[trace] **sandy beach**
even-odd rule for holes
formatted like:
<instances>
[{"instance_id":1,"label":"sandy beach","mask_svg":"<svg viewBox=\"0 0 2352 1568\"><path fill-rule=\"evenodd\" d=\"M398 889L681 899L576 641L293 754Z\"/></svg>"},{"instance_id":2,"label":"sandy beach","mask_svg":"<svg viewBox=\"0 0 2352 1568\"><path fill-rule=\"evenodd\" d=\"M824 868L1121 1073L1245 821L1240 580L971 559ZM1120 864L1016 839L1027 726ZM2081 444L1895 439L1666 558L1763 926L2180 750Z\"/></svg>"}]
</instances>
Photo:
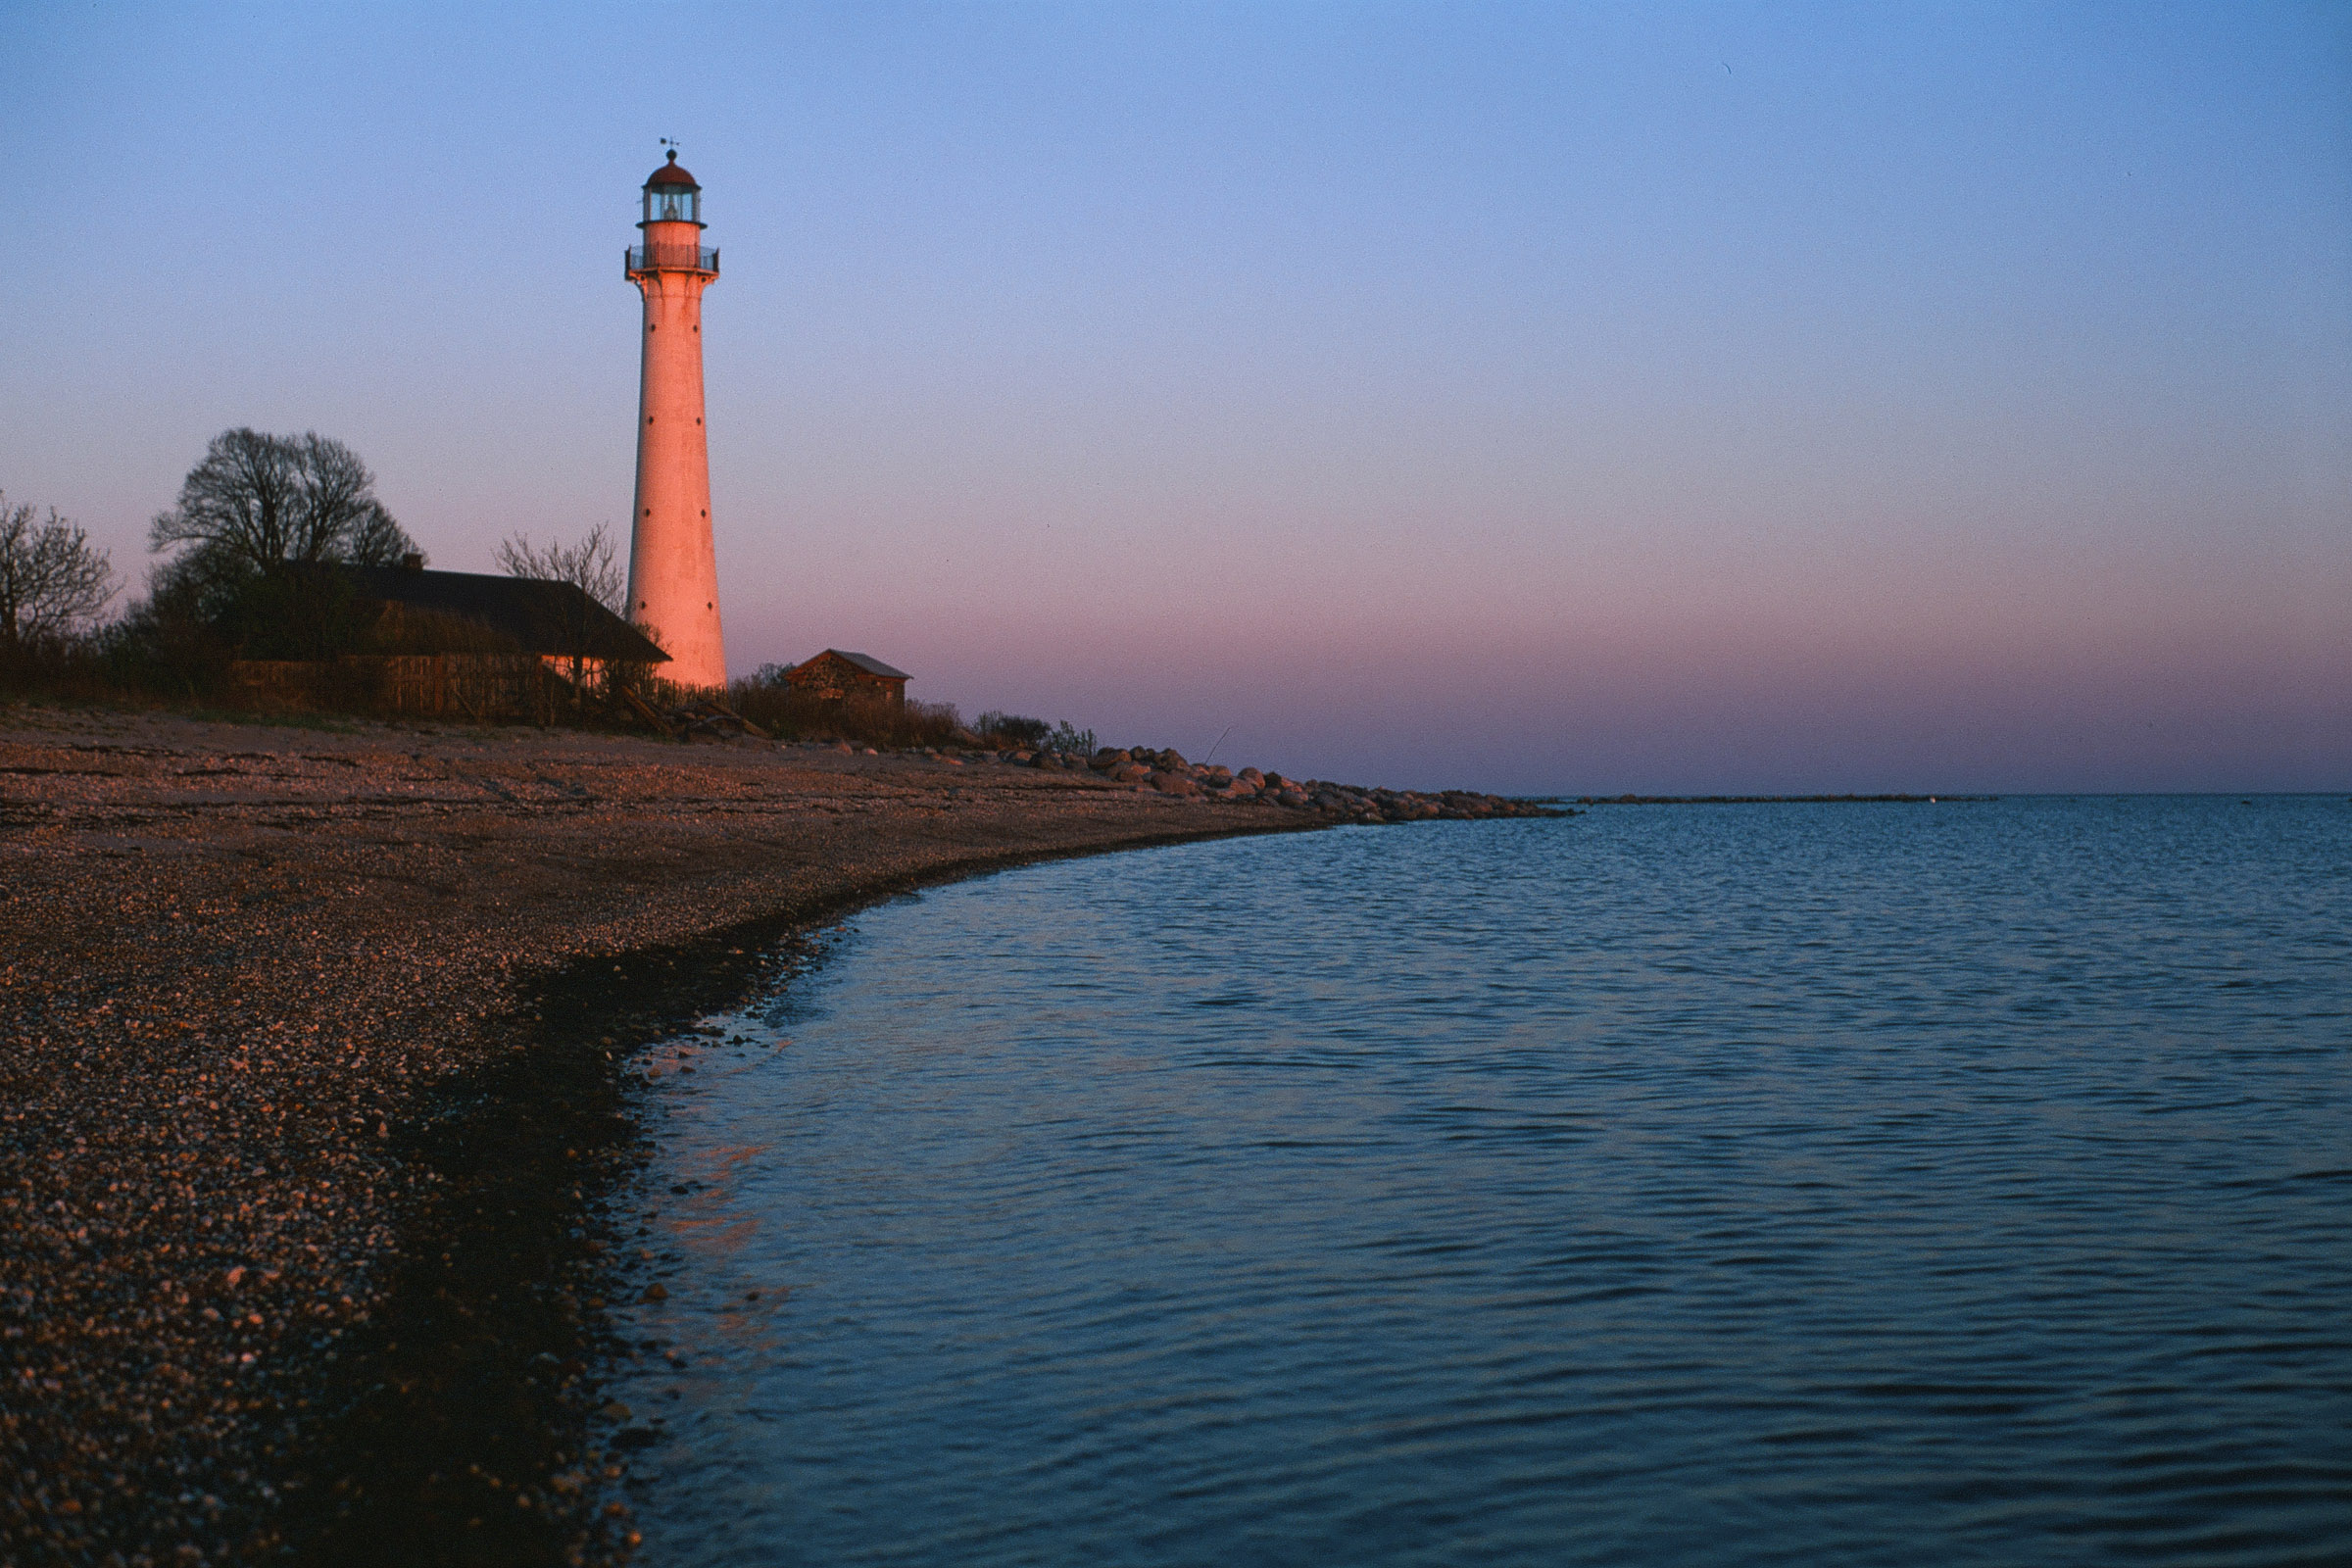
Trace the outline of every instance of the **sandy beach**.
<instances>
[{"instance_id":1,"label":"sandy beach","mask_svg":"<svg viewBox=\"0 0 2352 1568\"><path fill-rule=\"evenodd\" d=\"M632 1046L788 968L797 930L888 890L1040 857L1324 824L1309 813L1120 789L1084 774L753 743L691 746L568 732L341 723L302 727L22 707L0 716L0 1440L10 1561L151 1564L262 1560L555 1562L606 1559L629 1545L626 1511L597 1495L619 1459L584 1448L594 1404L606 1195L635 1157L616 1065Z\"/></svg>"}]
</instances>

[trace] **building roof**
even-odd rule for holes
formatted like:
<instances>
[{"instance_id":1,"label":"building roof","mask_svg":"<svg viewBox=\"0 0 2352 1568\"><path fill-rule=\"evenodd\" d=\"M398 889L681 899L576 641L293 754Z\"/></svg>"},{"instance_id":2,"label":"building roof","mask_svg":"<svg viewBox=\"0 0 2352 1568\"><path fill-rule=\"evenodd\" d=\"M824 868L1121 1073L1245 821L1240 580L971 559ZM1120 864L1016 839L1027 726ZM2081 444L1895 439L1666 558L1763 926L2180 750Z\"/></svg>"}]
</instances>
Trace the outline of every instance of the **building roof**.
<instances>
[{"instance_id":1,"label":"building roof","mask_svg":"<svg viewBox=\"0 0 2352 1568\"><path fill-rule=\"evenodd\" d=\"M837 658L847 662L867 673L887 679L905 680L912 678L906 672L899 670L867 655L835 649L828 649L796 667L805 668L825 657Z\"/></svg>"},{"instance_id":2,"label":"building roof","mask_svg":"<svg viewBox=\"0 0 2352 1568\"><path fill-rule=\"evenodd\" d=\"M650 663L667 662L670 657L633 626L573 584L542 579L431 570L400 566L343 566L335 568L351 582L358 596L470 621L487 628L518 652Z\"/></svg>"},{"instance_id":3,"label":"building roof","mask_svg":"<svg viewBox=\"0 0 2352 1568\"><path fill-rule=\"evenodd\" d=\"M667 162L657 169L645 183L646 189L658 186L682 185L699 190L699 185L690 173L676 163L677 153L673 150L667 154Z\"/></svg>"}]
</instances>

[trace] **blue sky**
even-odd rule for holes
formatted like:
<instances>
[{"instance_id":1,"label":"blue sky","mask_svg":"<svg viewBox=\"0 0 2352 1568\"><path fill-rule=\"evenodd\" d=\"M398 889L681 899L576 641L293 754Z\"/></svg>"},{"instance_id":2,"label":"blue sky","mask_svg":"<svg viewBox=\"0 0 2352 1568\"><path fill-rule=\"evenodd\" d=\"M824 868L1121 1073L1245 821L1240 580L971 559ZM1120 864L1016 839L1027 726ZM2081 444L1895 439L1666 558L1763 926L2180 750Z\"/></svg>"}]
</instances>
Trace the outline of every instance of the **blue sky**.
<instances>
[{"instance_id":1,"label":"blue sky","mask_svg":"<svg viewBox=\"0 0 2352 1568\"><path fill-rule=\"evenodd\" d=\"M351 442L439 565L487 570L497 539L627 518L637 311L618 259L661 135L681 140L725 265L707 306L713 489L731 662L740 670L848 646L915 671L915 695L1075 719L1114 738L1226 751L1298 773L1532 790L2352 788L2352 13L2326 6L1422 6L6 9L0 19L17 109L0 134L25 179L5 232L30 285L0 336L0 489L83 520L137 580L146 520L220 427L316 428Z\"/></svg>"}]
</instances>

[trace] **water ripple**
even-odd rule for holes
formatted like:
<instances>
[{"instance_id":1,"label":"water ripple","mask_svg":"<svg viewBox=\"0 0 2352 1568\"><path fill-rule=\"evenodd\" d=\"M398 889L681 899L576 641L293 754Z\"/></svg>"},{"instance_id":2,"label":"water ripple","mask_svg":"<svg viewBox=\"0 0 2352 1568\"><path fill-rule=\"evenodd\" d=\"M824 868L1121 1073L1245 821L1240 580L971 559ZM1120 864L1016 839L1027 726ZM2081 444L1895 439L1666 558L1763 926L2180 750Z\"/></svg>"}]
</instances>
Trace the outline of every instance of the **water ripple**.
<instances>
[{"instance_id":1,"label":"water ripple","mask_svg":"<svg viewBox=\"0 0 2352 1568\"><path fill-rule=\"evenodd\" d=\"M1028 868L870 910L816 978L728 1025L747 1042L650 1092L662 1147L644 1200L646 1246L680 1260L627 1331L681 1357L634 1362L620 1395L656 1430L643 1511L651 1564L2322 1563L2352 1543L2352 1104L2351 813L2339 800L1616 808L1564 822L1454 824L1208 845Z\"/></svg>"}]
</instances>

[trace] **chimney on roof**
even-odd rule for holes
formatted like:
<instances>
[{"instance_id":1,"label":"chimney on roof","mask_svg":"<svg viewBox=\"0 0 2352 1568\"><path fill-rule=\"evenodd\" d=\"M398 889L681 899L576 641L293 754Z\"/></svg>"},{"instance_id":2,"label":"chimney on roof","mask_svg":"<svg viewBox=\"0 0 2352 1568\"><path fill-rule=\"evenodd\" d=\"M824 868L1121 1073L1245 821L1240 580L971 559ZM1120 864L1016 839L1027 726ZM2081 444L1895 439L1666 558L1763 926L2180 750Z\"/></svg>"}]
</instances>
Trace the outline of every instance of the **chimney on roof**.
<instances>
[{"instance_id":1,"label":"chimney on roof","mask_svg":"<svg viewBox=\"0 0 2352 1568\"><path fill-rule=\"evenodd\" d=\"M414 571L421 571L424 564L424 557L419 553L409 553L403 555L401 563L404 569Z\"/></svg>"}]
</instances>

